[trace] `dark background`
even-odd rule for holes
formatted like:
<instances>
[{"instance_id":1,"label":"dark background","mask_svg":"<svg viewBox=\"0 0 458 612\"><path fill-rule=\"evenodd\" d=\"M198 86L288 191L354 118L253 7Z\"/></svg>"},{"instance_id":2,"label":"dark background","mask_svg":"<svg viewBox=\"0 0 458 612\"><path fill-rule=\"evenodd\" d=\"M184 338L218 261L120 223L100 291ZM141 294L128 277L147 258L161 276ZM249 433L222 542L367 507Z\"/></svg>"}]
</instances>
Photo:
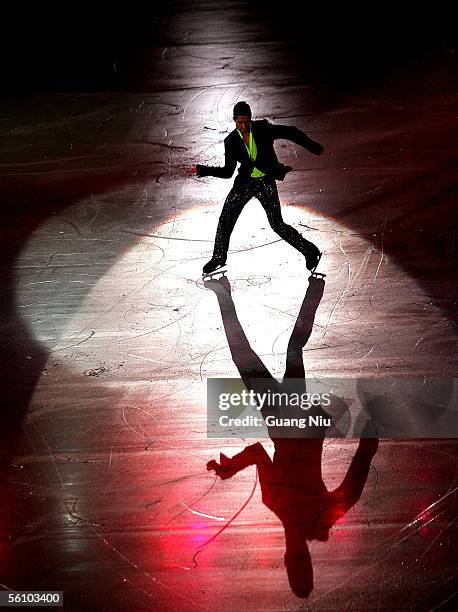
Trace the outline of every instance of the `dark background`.
<instances>
[{"instance_id":1,"label":"dark background","mask_svg":"<svg viewBox=\"0 0 458 612\"><path fill-rule=\"evenodd\" d=\"M142 77L147 68L141 51L168 44L177 44L173 37L173 21L180 2L151 3L147 8L139 3L95 7L72 3L51 9L38 5L34 7L20 5L3 13L3 30L1 40L1 67L4 90L20 92L119 89L142 86ZM436 3L424 7L400 5L394 7L381 3L362 8L336 7L327 4L322 8L311 3L285 3L238 0L221 4L219 10L222 14L226 10L249 5L249 14L255 28L262 24L262 34L256 37L262 45L263 38L283 41L294 50L309 78L332 84L346 90L379 78L389 71L427 56L434 51L447 50L454 52L456 23L451 7ZM216 2L208 1L208 10L214 10Z\"/></svg>"}]
</instances>

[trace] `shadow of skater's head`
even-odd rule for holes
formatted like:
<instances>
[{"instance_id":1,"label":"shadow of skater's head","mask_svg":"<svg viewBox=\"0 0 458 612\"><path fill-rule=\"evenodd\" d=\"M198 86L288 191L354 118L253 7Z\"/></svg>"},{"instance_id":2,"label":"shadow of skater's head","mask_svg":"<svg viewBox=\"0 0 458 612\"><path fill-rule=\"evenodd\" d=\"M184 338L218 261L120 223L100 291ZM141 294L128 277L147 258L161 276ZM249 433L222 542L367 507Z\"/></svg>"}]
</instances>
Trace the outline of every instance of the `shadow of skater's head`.
<instances>
[{"instance_id":1,"label":"shadow of skater's head","mask_svg":"<svg viewBox=\"0 0 458 612\"><path fill-rule=\"evenodd\" d=\"M295 595L300 598L308 598L313 589L313 570L311 558L305 538L301 547L298 545L293 548L287 548L284 557L284 561L290 586Z\"/></svg>"}]
</instances>

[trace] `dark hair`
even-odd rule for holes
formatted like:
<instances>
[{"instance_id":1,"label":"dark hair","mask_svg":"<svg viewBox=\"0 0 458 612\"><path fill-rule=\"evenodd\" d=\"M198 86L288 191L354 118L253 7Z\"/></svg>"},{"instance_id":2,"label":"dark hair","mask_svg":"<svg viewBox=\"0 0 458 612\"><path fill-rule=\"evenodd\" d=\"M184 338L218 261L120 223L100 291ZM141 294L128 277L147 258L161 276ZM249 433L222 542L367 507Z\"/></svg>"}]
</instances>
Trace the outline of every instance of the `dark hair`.
<instances>
[{"instance_id":1,"label":"dark hair","mask_svg":"<svg viewBox=\"0 0 458 612\"><path fill-rule=\"evenodd\" d=\"M233 116L234 120L235 120L237 116L249 116L251 119L251 109L249 105L244 101L239 101L241 102L236 103L233 109Z\"/></svg>"}]
</instances>

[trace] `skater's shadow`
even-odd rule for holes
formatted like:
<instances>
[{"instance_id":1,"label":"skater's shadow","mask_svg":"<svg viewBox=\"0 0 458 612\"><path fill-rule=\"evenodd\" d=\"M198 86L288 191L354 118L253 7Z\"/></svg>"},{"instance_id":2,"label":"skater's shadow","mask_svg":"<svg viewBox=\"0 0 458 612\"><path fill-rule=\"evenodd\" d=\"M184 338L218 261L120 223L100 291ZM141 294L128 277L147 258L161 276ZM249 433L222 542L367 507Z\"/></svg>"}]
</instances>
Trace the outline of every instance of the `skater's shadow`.
<instances>
[{"instance_id":1,"label":"skater's shadow","mask_svg":"<svg viewBox=\"0 0 458 612\"><path fill-rule=\"evenodd\" d=\"M223 479L229 478L250 465L257 465L263 502L281 521L284 527L286 548L284 559L290 585L297 597L307 598L313 589L313 569L307 542L313 540L328 541L330 528L358 501L366 482L372 458L377 450L378 440L374 438L362 437L354 457L342 482L334 491L328 491L323 481L321 465L325 428L315 437L276 437L274 428L267 428L276 449L272 461L261 443L249 445L241 452L230 458L221 453L219 462L213 460L208 462L207 467ZM226 335L233 360L248 391L266 389L266 381L270 388L284 391L289 379L306 379L302 351L311 334L316 311L322 297L325 283L312 275L299 314L288 344L285 373L282 383L274 379L257 354L253 351L239 322L232 298L229 280L224 276L220 279L205 282L205 287L214 291L218 299ZM265 420L268 413L262 409L262 414Z\"/></svg>"}]
</instances>

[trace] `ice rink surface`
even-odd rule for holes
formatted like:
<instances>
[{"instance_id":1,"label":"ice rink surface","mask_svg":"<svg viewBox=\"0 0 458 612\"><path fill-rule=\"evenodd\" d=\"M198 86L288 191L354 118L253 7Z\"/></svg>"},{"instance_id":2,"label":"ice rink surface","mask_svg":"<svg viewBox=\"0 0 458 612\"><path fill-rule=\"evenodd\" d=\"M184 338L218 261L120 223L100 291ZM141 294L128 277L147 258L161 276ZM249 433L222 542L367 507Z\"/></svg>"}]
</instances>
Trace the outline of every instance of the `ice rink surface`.
<instances>
[{"instance_id":1,"label":"ice rink surface","mask_svg":"<svg viewBox=\"0 0 458 612\"><path fill-rule=\"evenodd\" d=\"M206 438L206 379L239 376L215 291L201 280L201 267L210 258L218 217L233 180L190 176L192 163L223 164L223 138L233 129L232 106L241 99L250 103L254 117L298 127L325 147L320 158L285 140L275 143L279 160L295 169L278 185L284 219L324 251L319 270L327 275L303 358L307 375L359 379L455 377L457 372L456 178L457 70L455 49L446 44L382 63L378 52L372 77L347 64L364 54L370 35L340 58L338 45L315 33L312 48L323 53L322 65L300 53L300 28L258 5L180 2L152 19L152 41L109 69L122 86L58 86L53 72L52 85L3 97L1 120L0 190L2 202L2 384L0 499L0 586L7 590L63 590L66 610L370 610L444 610L456 600L456 439L381 440L351 508L333 521L327 538L307 537L314 583L305 597L294 593L285 566L285 529L261 494L259 466L251 465L225 481L205 469L209 460L242 452L254 440ZM252 199L242 213L231 239L227 272L237 319L252 349L274 376L283 377L289 340L310 282L302 257L272 231L260 203ZM318 460L326 488L333 490L342 482L358 446L358 440L326 439L322 454L306 455L311 471L291 512L312 526L317 493L310 484ZM271 458L275 445L268 439L260 441Z\"/></svg>"}]
</instances>

